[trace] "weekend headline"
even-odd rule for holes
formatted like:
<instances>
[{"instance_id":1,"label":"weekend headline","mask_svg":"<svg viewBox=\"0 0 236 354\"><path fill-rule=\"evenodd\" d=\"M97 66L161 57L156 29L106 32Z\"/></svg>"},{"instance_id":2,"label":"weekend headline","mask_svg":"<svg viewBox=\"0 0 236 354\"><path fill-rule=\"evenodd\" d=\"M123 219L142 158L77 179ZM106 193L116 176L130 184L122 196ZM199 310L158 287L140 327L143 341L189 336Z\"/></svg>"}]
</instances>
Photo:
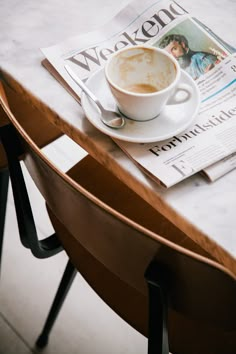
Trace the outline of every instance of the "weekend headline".
<instances>
[{"instance_id":1,"label":"weekend headline","mask_svg":"<svg viewBox=\"0 0 236 354\"><path fill-rule=\"evenodd\" d=\"M175 1L171 1L167 7L168 8L160 8L157 12L153 13L151 17L143 22L141 25L130 33L126 31L122 32L118 37L112 48L102 47L96 45L85 49L74 55L67 58L67 59L86 71L89 72L94 71L94 66L104 67L104 61L107 61L108 57L117 51L127 46L132 46L143 44L149 41L153 38L159 35L163 28L168 25L179 17L189 13ZM133 26L134 21L132 21Z\"/></svg>"}]
</instances>

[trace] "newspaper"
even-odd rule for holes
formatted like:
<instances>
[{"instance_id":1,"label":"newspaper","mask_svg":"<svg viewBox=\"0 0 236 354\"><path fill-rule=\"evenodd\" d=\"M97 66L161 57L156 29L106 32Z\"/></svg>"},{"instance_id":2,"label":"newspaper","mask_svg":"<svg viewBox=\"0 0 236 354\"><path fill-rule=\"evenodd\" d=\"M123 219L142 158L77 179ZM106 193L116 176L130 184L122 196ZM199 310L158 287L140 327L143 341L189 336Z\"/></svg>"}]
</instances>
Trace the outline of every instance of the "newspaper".
<instances>
[{"instance_id":1,"label":"newspaper","mask_svg":"<svg viewBox=\"0 0 236 354\"><path fill-rule=\"evenodd\" d=\"M46 58L43 63L54 76L79 100L81 91L75 83L69 77L64 68L65 62L69 64L82 80L86 80L91 74L104 66L109 56L114 52L126 46L133 46L139 44L146 44L160 47L172 53L178 60L182 69L189 73L196 82L201 93L201 104L199 113L193 125L180 134L164 141L144 144L132 143L114 139L123 151L151 177L164 186L169 187L194 174L201 171L212 181L225 174L236 166L236 105L235 97L236 93L236 60L235 49L221 39L197 19L191 16L179 1L163 0L156 1L148 0L144 2L140 0L134 0L104 26L96 31L87 33L71 38L60 44L42 50ZM173 40L168 42L168 38Z\"/></svg>"},{"instance_id":2,"label":"newspaper","mask_svg":"<svg viewBox=\"0 0 236 354\"><path fill-rule=\"evenodd\" d=\"M208 180L214 181L223 176L235 168L236 168L236 153L234 153L230 155L203 170L202 173L204 175L210 179Z\"/></svg>"}]
</instances>

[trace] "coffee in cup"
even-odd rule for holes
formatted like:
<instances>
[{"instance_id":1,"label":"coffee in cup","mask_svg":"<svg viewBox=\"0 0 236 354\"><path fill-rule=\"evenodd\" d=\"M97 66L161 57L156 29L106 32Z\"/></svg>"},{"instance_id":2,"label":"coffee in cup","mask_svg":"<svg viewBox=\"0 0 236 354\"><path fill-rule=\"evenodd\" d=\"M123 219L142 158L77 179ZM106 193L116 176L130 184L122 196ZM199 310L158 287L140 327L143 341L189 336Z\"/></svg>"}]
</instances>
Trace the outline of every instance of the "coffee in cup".
<instances>
[{"instance_id":1,"label":"coffee in cup","mask_svg":"<svg viewBox=\"0 0 236 354\"><path fill-rule=\"evenodd\" d=\"M158 116L166 104L176 104L185 102L190 99L192 88L188 85L179 83L181 72L180 66L175 58L165 51L161 49L151 46L141 45L132 47L124 48L114 53L108 60L105 66L105 77L119 109L126 117L139 121L144 121L152 119Z\"/></svg>"}]
</instances>

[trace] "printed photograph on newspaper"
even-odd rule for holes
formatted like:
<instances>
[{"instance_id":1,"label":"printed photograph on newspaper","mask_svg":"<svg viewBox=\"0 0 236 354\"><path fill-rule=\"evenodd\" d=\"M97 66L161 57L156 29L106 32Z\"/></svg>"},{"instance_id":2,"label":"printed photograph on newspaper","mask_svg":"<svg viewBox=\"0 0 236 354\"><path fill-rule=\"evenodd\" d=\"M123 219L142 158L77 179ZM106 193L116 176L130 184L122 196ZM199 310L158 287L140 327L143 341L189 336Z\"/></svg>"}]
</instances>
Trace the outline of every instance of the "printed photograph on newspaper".
<instances>
[{"instance_id":1,"label":"printed photograph on newspaper","mask_svg":"<svg viewBox=\"0 0 236 354\"><path fill-rule=\"evenodd\" d=\"M222 46L220 45L203 30L191 19L186 19L165 34L162 39L152 44L165 50L176 58L179 63L181 68L187 72L196 81L200 76L205 74L208 72L223 60L228 54Z\"/></svg>"}]
</instances>

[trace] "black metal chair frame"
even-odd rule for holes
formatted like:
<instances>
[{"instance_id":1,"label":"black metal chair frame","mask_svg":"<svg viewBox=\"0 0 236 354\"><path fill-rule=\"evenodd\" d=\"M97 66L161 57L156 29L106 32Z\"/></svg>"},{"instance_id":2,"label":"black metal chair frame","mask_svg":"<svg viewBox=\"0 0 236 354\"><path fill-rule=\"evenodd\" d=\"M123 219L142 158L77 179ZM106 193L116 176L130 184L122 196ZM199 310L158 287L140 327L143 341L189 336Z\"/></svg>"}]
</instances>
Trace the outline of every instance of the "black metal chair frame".
<instances>
[{"instance_id":1,"label":"black metal chair frame","mask_svg":"<svg viewBox=\"0 0 236 354\"><path fill-rule=\"evenodd\" d=\"M165 277L162 276L167 272L160 274L160 268L156 261L150 264L146 271L145 276L148 288L149 302L149 319L148 342L148 354L169 354L168 330L167 325L168 297L167 287L165 283ZM62 306L65 298L75 277L77 271L69 259L55 297L47 318L42 331L36 342L36 346L39 348L43 348L47 345L50 332Z\"/></svg>"},{"instance_id":2,"label":"black metal chair frame","mask_svg":"<svg viewBox=\"0 0 236 354\"><path fill-rule=\"evenodd\" d=\"M7 125L0 128L0 137L5 150L8 162L8 169L11 181L17 218L18 225L21 242L24 247L29 248L35 257L40 258L46 258L56 254L63 250L57 238L55 233L52 235L40 241L38 237L30 202L19 159L23 152L20 142L12 125ZM2 189L6 185L6 181L8 174L6 172L5 179L2 184Z\"/></svg>"},{"instance_id":3,"label":"black metal chair frame","mask_svg":"<svg viewBox=\"0 0 236 354\"><path fill-rule=\"evenodd\" d=\"M7 199L8 195L9 177L9 172L7 168L6 168L0 171L0 218L0 271L1 273L1 268L2 250L3 246L4 230L6 213Z\"/></svg>"}]
</instances>

